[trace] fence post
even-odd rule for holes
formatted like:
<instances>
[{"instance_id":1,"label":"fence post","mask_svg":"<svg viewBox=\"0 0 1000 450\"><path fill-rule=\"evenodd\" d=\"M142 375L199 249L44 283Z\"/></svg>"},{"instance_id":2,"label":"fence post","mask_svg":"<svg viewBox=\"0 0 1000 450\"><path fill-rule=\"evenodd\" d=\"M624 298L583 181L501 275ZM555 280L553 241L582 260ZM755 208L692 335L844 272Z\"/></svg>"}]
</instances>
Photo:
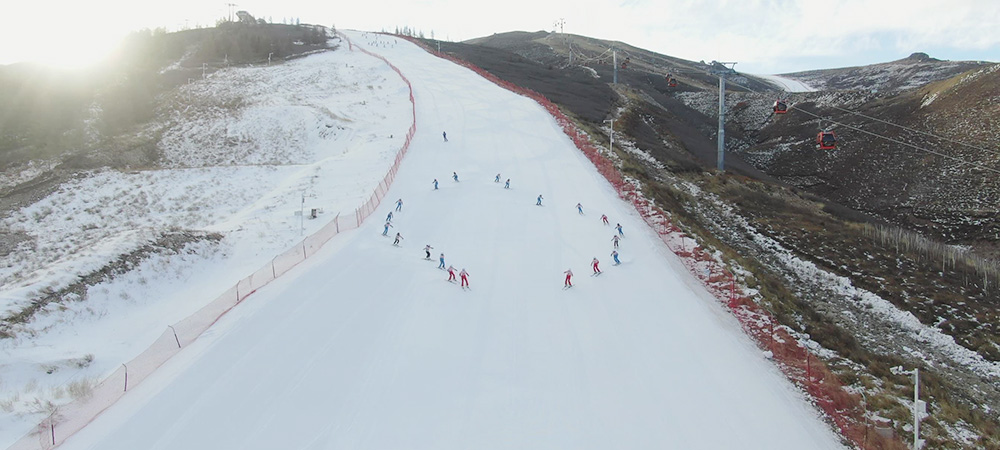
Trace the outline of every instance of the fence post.
<instances>
[{"instance_id":1,"label":"fence post","mask_svg":"<svg viewBox=\"0 0 1000 450\"><path fill-rule=\"evenodd\" d=\"M807 371L806 370L807 378L807 388L812 385L811 370L811 354L808 350L808 348L805 348L806 353Z\"/></svg>"},{"instance_id":2,"label":"fence post","mask_svg":"<svg viewBox=\"0 0 1000 450\"><path fill-rule=\"evenodd\" d=\"M769 315L769 325L770 329L769 336L769 348L773 353L774 345L774 323L775 319L774 317Z\"/></svg>"},{"instance_id":3,"label":"fence post","mask_svg":"<svg viewBox=\"0 0 1000 450\"><path fill-rule=\"evenodd\" d=\"M181 344L180 344L178 336L175 329L172 325L168 325L168 326L173 332L174 337L177 344L178 348L181 348Z\"/></svg>"},{"instance_id":4,"label":"fence post","mask_svg":"<svg viewBox=\"0 0 1000 450\"><path fill-rule=\"evenodd\" d=\"M128 372L127 365L123 363L123 367L125 367L124 382L124 388L123 392L127 392L128 382Z\"/></svg>"}]
</instances>

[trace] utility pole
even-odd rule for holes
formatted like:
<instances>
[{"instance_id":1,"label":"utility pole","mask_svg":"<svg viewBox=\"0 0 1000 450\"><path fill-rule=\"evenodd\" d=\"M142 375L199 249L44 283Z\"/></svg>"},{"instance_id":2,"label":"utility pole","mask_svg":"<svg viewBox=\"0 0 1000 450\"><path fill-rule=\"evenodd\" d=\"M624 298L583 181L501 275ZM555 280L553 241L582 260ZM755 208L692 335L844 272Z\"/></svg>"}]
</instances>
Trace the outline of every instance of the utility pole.
<instances>
[{"instance_id":1,"label":"utility pole","mask_svg":"<svg viewBox=\"0 0 1000 450\"><path fill-rule=\"evenodd\" d=\"M571 44L569 42L567 37L564 32L565 19L560 17L554 24L555 27L557 27L559 33L563 35L564 41L569 47L569 65L573 65L573 57Z\"/></svg>"},{"instance_id":2,"label":"utility pole","mask_svg":"<svg viewBox=\"0 0 1000 450\"><path fill-rule=\"evenodd\" d=\"M732 67L725 67L730 64L735 66L736 62L722 62L712 61L713 68L712 73L718 75L720 88L719 95L718 141L717 158L717 168L720 172L724 172L725 132L724 133L725 115L725 76L731 73L736 73Z\"/></svg>"},{"instance_id":3,"label":"utility pole","mask_svg":"<svg viewBox=\"0 0 1000 450\"><path fill-rule=\"evenodd\" d=\"M913 373L914 377L914 405L913 409L914 425L914 434L913 449L918 450L922 449L924 444L924 440L920 438L920 422L926 415L926 403L919 399L919 368L915 368Z\"/></svg>"},{"instance_id":4,"label":"utility pole","mask_svg":"<svg viewBox=\"0 0 1000 450\"><path fill-rule=\"evenodd\" d=\"M914 400L912 412L914 422L913 427L914 433L912 450L919 450L923 448L925 441L919 437L920 431L919 425L922 420L928 416L926 410L926 402L919 400L919 368L914 368L913 372L905 370L900 366L889 368L893 374L900 375L912 373L914 382Z\"/></svg>"},{"instance_id":5,"label":"utility pole","mask_svg":"<svg viewBox=\"0 0 1000 450\"><path fill-rule=\"evenodd\" d=\"M226 3L229 9L229 22L233 22L233 14L234 8L239 5L232 3Z\"/></svg>"}]
</instances>

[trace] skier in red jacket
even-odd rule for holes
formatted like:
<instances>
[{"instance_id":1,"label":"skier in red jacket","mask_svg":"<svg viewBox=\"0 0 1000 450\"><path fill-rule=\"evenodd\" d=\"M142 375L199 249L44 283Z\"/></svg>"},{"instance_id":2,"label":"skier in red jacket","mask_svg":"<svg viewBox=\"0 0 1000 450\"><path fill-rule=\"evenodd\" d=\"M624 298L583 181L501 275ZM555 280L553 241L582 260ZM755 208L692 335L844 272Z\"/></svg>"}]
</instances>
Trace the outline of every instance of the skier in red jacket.
<instances>
[{"instance_id":1,"label":"skier in red jacket","mask_svg":"<svg viewBox=\"0 0 1000 450\"><path fill-rule=\"evenodd\" d=\"M592 267L594 271L594 274L598 274L601 273L601 272L598 266L599 265L599 261L595 256L592 261Z\"/></svg>"},{"instance_id":2,"label":"skier in red jacket","mask_svg":"<svg viewBox=\"0 0 1000 450\"><path fill-rule=\"evenodd\" d=\"M571 280L573 274L571 269L568 270L564 272L566 275L564 283L564 288L569 288L573 286Z\"/></svg>"},{"instance_id":3,"label":"skier in red jacket","mask_svg":"<svg viewBox=\"0 0 1000 450\"><path fill-rule=\"evenodd\" d=\"M460 272L461 285L464 289L469 287L468 278L469 275L467 271L463 268Z\"/></svg>"}]
</instances>

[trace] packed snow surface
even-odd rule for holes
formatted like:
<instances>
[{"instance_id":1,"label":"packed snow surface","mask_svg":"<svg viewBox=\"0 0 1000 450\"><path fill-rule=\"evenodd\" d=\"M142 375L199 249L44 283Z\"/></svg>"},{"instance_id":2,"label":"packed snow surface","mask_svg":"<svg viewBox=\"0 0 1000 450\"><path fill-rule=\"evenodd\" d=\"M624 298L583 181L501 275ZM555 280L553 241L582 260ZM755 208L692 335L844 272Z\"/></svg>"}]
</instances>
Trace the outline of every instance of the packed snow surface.
<instances>
[{"instance_id":1,"label":"packed snow surface","mask_svg":"<svg viewBox=\"0 0 1000 450\"><path fill-rule=\"evenodd\" d=\"M383 449L553 448L816 449L844 448L816 411L740 330L739 324L702 287L586 159L540 106L399 39L348 33L354 41L389 58L413 83L418 131L394 183L380 209L358 229L335 237L322 251L243 302L204 334L64 445L63 449L216 448ZM469 271L470 290L448 282L436 259L443 252L446 265ZM601 224L601 214L622 225L621 266L611 266L613 227ZM382 237L385 215L395 211L388 237ZM573 288L563 290L565 270L574 270ZM388 120L395 136L404 135L407 125ZM602 275L592 277L591 259L599 258ZM424 260L424 245L433 246L432 260ZM399 246L391 245L396 232L403 238Z\"/></svg>"},{"instance_id":2,"label":"packed snow surface","mask_svg":"<svg viewBox=\"0 0 1000 450\"><path fill-rule=\"evenodd\" d=\"M781 89L787 92L811 92L816 91L816 89L801 81L777 75L753 75L756 77L764 79L779 87Z\"/></svg>"}]
</instances>

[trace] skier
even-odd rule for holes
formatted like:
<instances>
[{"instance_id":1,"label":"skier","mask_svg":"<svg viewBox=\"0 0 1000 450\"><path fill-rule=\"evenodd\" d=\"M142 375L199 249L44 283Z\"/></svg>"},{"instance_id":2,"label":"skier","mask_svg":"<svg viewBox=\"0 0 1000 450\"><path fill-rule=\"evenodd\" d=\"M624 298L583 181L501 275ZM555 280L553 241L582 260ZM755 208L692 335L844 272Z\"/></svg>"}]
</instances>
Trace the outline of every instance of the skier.
<instances>
[{"instance_id":1,"label":"skier","mask_svg":"<svg viewBox=\"0 0 1000 450\"><path fill-rule=\"evenodd\" d=\"M391 223L387 221L385 224L383 233L382 234L383 236L387 236L388 229L393 226L391 224Z\"/></svg>"},{"instance_id":2,"label":"skier","mask_svg":"<svg viewBox=\"0 0 1000 450\"><path fill-rule=\"evenodd\" d=\"M599 261L595 256L592 261L592 266L595 275L600 274L601 272L598 266L599 265Z\"/></svg>"},{"instance_id":3,"label":"skier","mask_svg":"<svg viewBox=\"0 0 1000 450\"><path fill-rule=\"evenodd\" d=\"M502 174L498 173L495 178L495 183L499 183L501 175Z\"/></svg>"},{"instance_id":4,"label":"skier","mask_svg":"<svg viewBox=\"0 0 1000 450\"><path fill-rule=\"evenodd\" d=\"M603 214L602 213L601 219L604 225L609 225L609 221L607 216Z\"/></svg>"},{"instance_id":5,"label":"skier","mask_svg":"<svg viewBox=\"0 0 1000 450\"><path fill-rule=\"evenodd\" d=\"M401 199L398 199L396 203L396 209L395 209L397 212L400 211L403 203Z\"/></svg>"},{"instance_id":6,"label":"skier","mask_svg":"<svg viewBox=\"0 0 1000 450\"><path fill-rule=\"evenodd\" d=\"M393 217L393 213L390 211L387 216L386 221L390 223Z\"/></svg>"},{"instance_id":7,"label":"skier","mask_svg":"<svg viewBox=\"0 0 1000 450\"><path fill-rule=\"evenodd\" d=\"M435 178L433 181L434 189L437 190L438 188L438 180Z\"/></svg>"},{"instance_id":8,"label":"skier","mask_svg":"<svg viewBox=\"0 0 1000 450\"><path fill-rule=\"evenodd\" d=\"M442 134L444 141L444 142L448 142L447 136L446 132L443 131Z\"/></svg>"},{"instance_id":9,"label":"skier","mask_svg":"<svg viewBox=\"0 0 1000 450\"><path fill-rule=\"evenodd\" d=\"M469 288L468 278L469 274L464 268L460 271L459 275L461 280L461 286L465 288Z\"/></svg>"},{"instance_id":10,"label":"skier","mask_svg":"<svg viewBox=\"0 0 1000 450\"><path fill-rule=\"evenodd\" d=\"M624 237L622 227L620 224L621 223L616 223L616 228L618 232L621 237Z\"/></svg>"},{"instance_id":11,"label":"skier","mask_svg":"<svg viewBox=\"0 0 1000 450\"><path fill-rule=\"evenodd\" d=\"M505 185L505 189L509 189L510 185L510 180L509 177L506 181Z\"/></svg>"},{"instance_id":12,"label":"skier","mask_svg":"<svg viewBox=\"0 0 1000 450\"><path fill-rule=\"evenodd\" d=\"M536 207L537 206L541 206L543 198L541 194L537 197Z\"/></svg>"},{"instance_id":13,"label":"skier","mask_svg":"<svg viewBox=\"0 0 1000 450\"><path fill-rule=\"evenodd\" d=\"M439 259L440 263L438 267L439 269L443 269L445 268L445 264L444 255L445 254L441 253Z\"/></svg>"},{"instance_id":14,"label":"skier","mask_svg":"<svg viewBox=\"0 0 1000 450\"><path fill-rule=\"evenodd\" d=\"M619 246L619 241L620 239L618 235L613 235L613 236L612 240L614 244L614 248L617 249Z\"/></svg>"},{"instance_id":15,"label":"skier","mask_svg":"<svg viewBox=\"0 0 1000 450\"><path fill-rule=\"evenodd\" d=\"M424 252L425 250L425 258L426 260L430 260L430 249L433 249L433 247L432 247L428 244L429 245L425 245Z\"/></svg>"},{"instance_id":16,"label":"skier","mask_svg":"<svg viewBox=\"0 0 1000 450\"><path fill-rule=\"evenodd\" d=\"M403 238L400 233L397 232L395 239L393 243L394 246L398 246L399 243Z\"/></svg>"},{"instance_id":17,"label":"skier","mask_svg":"<svg viewBox=\"0 0 1000 450\"><path fill-rule=\"evenodd\" d=\"M577 210L578 208L578 213L581 215L583 215L583 211L581 203L578 203L576 206Z\"/></svg>"},{"instance_id":18,"label":"skier","mask_svg":"<svg viewBox=\"0 0 1000 450\"><path fill-rule=\"evenodd\" d=\"M621 264L620 260L619 259L619 255L617 251L615 250L613 250L613 251L611 254L615 262L615 264L616 266Z\"/></svg>"},{"instance_id":19,"label":"skier","mask_svg":"<svg viewBox=\"0 0 1000 450\"><path fill-rule=\"evenodd\" d=\"M454 181L458 182L459 181L458 176L456 172L453 172L453 177Z\"/></svg>"},{"instance_id":20,"label":"skier","mask_svg":"<svg viewBox=\"0 0 1000 450\"><path fill-rule=\"evenodd\" d=\"M573 286L571 280L573 274L570 268L569 270L568 270L564 272L566 275L564 283L564 289L569 288Z\"/></svg>"},{"instance_id":21,"label":"skier","mask_svg":"<svg viewBox=\"0 0 1000 450\"><path fill-rule=\"evenodd\" d=\"M449 273L449 277L447 281L452 282L456 280L455 272L455 268L453 266L449 266L447 269L448 273Z\"/></svg>"}]
</instances>

